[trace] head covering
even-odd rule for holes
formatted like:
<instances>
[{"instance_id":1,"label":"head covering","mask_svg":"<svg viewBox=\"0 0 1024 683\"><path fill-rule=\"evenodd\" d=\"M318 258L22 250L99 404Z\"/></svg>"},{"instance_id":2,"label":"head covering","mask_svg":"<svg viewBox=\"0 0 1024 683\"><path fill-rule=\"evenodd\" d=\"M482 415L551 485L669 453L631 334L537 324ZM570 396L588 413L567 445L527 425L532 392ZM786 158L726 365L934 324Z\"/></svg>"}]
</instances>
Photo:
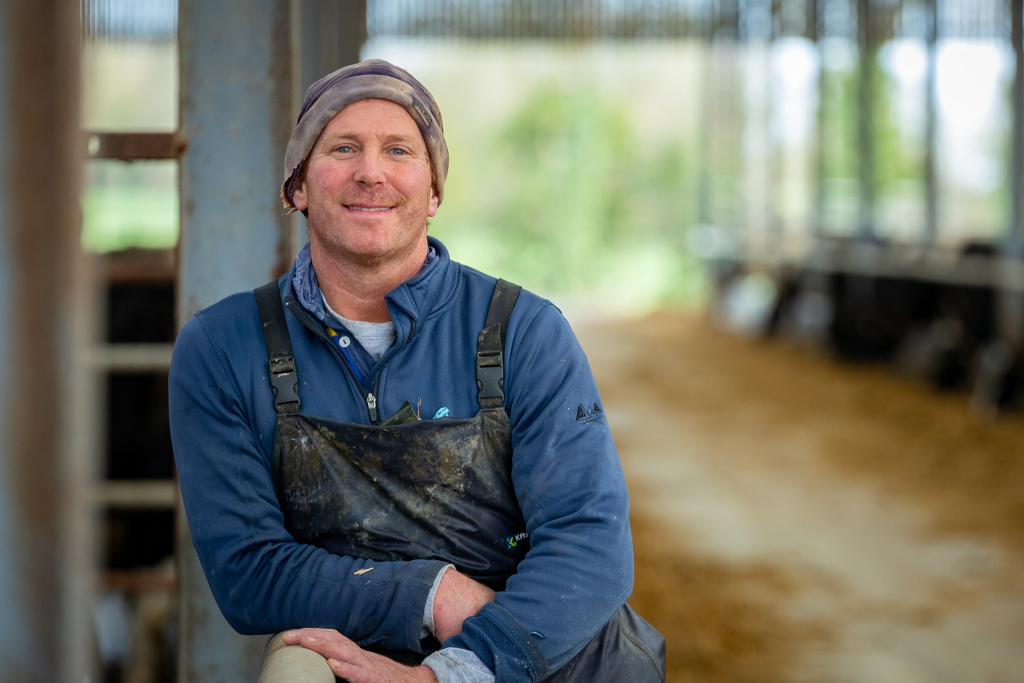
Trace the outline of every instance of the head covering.
<instances>
[{"instance_id":1,"label":"head covering","mask_svg":"<svg viewBox=\"0 0 1024 683\"><path fill-rule=\"evenodd\" d=\"M322 78L309 87L305 95L297 123L286 148L282 192L287 207L294 207L292 198L295 184L304 163L320 134L332 118L345 107L360 100L376 98L394 102L404 107L416 123L426 144L434 177L434 188L440 204L449 163L441 116L435 100L426 88L409 73L383 60L374 59L345 67Z\"/></svg>"}]
</instances>

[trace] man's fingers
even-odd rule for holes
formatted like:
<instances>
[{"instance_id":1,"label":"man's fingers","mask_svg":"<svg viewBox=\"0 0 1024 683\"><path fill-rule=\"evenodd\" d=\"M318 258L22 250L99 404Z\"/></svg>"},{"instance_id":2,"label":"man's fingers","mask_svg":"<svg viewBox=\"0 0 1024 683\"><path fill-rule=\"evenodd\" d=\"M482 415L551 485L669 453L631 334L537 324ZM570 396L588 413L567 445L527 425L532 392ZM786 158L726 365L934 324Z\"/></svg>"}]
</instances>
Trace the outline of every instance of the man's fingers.
<instances>
[{"instance_id":1,"label":"man's fingers","mask_svg":"<svg viewBox=\"0 0 1024 683\"><path fill-rule=\"evenodd\" d=\"M309 637L334 642L353 642L334 629L304 628L302 629L296 629L285 632L283 637L286 643L291 644L298 644L299 638Z\"/></svg>"},{"instance_id":2,"label":"man's fingers","mask_svg":"<svg viewBox=\"0 0 1024 683\"><path fill-rule=\"evenodd\" d=\"M363 650L350 641L340 642L326 640L309 636L301 637L298 644L305 648L316 652L326 658L333 658L345 662L356 664L362 664L365 657Z\"/></svg>"},{"instance_id":3,"label":"man's fingers","mask_svg":"<svg viewBox=\"0 0 1024 683\"><path fill-rule=\"evenodd\" d=\"M285 642L291 645L299 645L305 648L316 652L326 658L332 658L347 662L361 662L365 652L352 641L334 630L322 629L299 629L301 630L287 632L284 637Z\"/></svg>"},{"instance_id":4,"label":"man's fingers","mask_svg":"<svg viewBox=\"0 0 1024 683\"><path fill-rule=\"evenodd\" d=\"M371 673L366 669L347 662L329 658L327 663L337 677L350 683L376 683Z\"/></svg>"},{"instance_id":5,"label":"man's fingers","mask_svg":"<svg viewBox=\"0 0 1024 683\"><path fill-rule=\"evenodd\" d=\"M284 633L283 638L287 644L301 646L322 655L336 676L351 683L409 683L437 681L428 667L406 667L380 655L365 651L349 639L334 630L324 629L298 629Z\"/></svg>"}]
</instances>

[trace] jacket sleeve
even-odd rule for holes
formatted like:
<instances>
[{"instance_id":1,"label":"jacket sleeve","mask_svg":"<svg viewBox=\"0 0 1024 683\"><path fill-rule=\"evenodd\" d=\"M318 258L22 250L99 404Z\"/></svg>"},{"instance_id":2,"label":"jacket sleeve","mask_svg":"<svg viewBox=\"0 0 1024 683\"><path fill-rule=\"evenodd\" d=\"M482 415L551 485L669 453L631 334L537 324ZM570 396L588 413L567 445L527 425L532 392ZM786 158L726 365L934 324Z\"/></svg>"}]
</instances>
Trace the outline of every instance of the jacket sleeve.
<instances>
[{"instance_id":1,"label":"jacket sleeve","mask_svg":"<svg viewBox=\"0 0 1024 683\"><path fill-rule=\"evenodd\" d=\"M446 641L444 646L470 649L504 681L534 681L564 664L588 642L632 593L633 556L628 514L629 501L624 476L589 364L569 325L554 306L546 304L508 349L506 405L513 425L513 481L530 537L530 550L494 603L465 622L463 633Z\"/></svg>"},{"instance_id":2,"label":"jacket sleeve","mask_svg":"<svg viewBox=\"0 0 1024 683\"><path fill-rule=\"evenodd\" d=\"M273 633L290 628L309 627L334 628L361 644L379 643L388 647L419 651L423 606L435 576L445 565L437 561L377 562L333 555L324 550L296 542L285 529L272 478L269 459L247 415L240 391L222 352L211 343L200 314L183 327L176 342L169 378L170 419L174 454L192 540L217 603L230 625L242 634Z\"/></svg>"}]
</instances>

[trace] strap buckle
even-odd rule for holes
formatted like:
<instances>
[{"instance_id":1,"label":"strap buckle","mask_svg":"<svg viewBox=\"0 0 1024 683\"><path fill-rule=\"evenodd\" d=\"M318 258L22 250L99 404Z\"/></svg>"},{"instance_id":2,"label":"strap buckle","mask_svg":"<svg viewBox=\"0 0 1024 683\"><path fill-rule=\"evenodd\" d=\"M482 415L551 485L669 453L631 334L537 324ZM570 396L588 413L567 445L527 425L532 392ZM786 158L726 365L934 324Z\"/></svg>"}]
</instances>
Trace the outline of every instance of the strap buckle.
<instances>
[{"instance_id":1,"label":"strap buckle","mask_svg":"<svg viewBox=\"0 0 1024 683\"><path fill-rule=\"evenodd\" d=\"M476 360L476 373L478 389L478 401L482 409L493 409L501 407L504 403L503 384L504 375L502 345L500 339L500 325L496 324L485 328L479 333Z\"/></svg>"},{"instance_id":2,"label":"strap buckle","mask_svg":"<svg viewBox=\"0 0 1024 683\"><path fill-rule=\"evenodd\" d=\"M502 406L504 402L503 385L503 370L500 353L498 354L478 354L477 373L477 381L479 392L478 397L481 408L496 408ZM489 365L484 364L493 360L489 358L481 358L486 355L492 355L497 356L497 362Z\"/></svg>"},{"instance_id":3,"label":"strap buckle","mask_svg":"<svg viewBox=\"0 0 1024 683\"><path fill-rule=\"evenodd\" d=\"M301 404L298 394L298 379L293 356L282 357L269 359L269 366L271 387L275 397L275 409L280 413L298 413Z\"/></svg>"},{"instance_id":4,"label":"strap buckle","mask_svg":"<svg viewBox=\"0 0 1024 683\"><path fill-rule=\"evenodd\" d=\"M503 383L504 378L503 351L507 329L512 311L518 298L521 288L503 280L497 280L484 327L478 335L477 348L477 373L478 399L481 409L498 409L504 405Z\"/></svg>"}]
</instances>

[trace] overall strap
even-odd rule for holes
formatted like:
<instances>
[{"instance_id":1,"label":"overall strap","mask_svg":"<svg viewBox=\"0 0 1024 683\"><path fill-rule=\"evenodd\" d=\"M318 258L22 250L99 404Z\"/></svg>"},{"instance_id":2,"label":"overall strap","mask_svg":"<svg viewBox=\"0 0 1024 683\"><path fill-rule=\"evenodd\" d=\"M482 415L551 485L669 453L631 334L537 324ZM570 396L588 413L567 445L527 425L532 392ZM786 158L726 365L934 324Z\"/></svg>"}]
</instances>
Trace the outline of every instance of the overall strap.
<instances>
[{"instance_id":1,"label":"overall strap","mask_svg":"<svg viewBox=\"0 0 1024 683\"><path fill-rule=\"evenodd\" d=\"M504 377L503 360L503 350L506 339L508 323L521 290L520 286L499 279L496 284L484 328L479 332L476 364L478 391L478 398L481 409L493 409L502 407L504 403L503 384Z\"/></svg>"},{"instance_id":2,"label":"overall strap","mask_svg":"<svg viewBox=\"0 0 1024 683\"><path fill-rule=\"evenodd\" d=\"M298 413L301 404L298 393L298 378L278 284L276 280L254 289L254 294L263 330L268 359L271 385L275 398L274 404L277 413Z\"/></svg>"}]
</instances>

